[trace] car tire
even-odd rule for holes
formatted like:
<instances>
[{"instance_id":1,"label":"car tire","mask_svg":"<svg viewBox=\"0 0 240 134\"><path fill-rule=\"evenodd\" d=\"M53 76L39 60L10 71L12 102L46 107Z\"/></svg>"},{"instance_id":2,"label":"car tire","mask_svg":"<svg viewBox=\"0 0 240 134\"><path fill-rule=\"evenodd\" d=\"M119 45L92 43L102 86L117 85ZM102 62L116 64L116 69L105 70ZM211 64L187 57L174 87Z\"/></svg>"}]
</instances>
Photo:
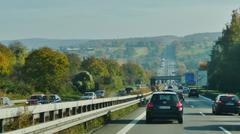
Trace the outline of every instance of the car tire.
<instances>
[{"instance_id":1,"label":"car tire","mask_svg":"<svg viewBox=\"0 0 240 134\"><path fill-rule=\"evenodd\" d=\"M212 108L212 114L216 115L216 111Z\"/></svg>"},{"instance_id":2,"label":"car tire","mask_svg":"<svg viewBox=\"0 0 240 134\"><path fill-rule=\"evenodd\" d=\"M178 119L178 123L181 124L183 124L183 117L179 117Z\"/></svg>"},{"instance_id":3,"label":"car tire","mask_svg":"<svg viewBox=\"0 0 240 134\"><path fill-rule=\"evenodd\" d=\"M237 114L240 116L240 113Z\"/></svg>"}]
</instances>

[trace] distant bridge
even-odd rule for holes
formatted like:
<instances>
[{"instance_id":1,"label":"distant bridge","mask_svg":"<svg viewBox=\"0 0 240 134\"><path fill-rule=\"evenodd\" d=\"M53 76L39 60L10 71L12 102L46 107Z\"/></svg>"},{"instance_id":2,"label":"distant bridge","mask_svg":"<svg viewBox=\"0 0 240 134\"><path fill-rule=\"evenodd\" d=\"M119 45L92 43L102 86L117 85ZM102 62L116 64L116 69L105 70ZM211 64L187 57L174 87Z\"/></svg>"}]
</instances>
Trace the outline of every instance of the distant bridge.
<instances>
[{"instance_id":1,"label":"distant bridge","mask_svg":"<svg viewBox=\"0 0 240 134\"><path fill-rule=\"evenodd\" d=\"M152 78L151 76L150 82L151 86L156 86L154 85L166 83L169 81L173 80L177 82L181 82L181 76L153 76Z\"/></svg>"}]
</instances>

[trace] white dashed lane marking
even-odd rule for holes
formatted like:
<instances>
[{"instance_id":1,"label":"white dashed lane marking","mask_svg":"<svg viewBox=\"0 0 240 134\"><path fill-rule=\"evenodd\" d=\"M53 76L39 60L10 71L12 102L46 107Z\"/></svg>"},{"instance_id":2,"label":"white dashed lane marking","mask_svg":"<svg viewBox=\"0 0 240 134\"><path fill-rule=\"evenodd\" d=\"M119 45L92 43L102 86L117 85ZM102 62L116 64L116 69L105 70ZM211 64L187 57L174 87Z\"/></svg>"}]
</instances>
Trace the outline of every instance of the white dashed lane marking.
<instances>
[{"instance_id":1,"label":"white dashed lane marking","mask_svg":"<svg viewBox=\"0 0 240 134\"><path fill-rule=\"evenodd\" d=\"M204 113L200 112L199 112L202 116L206 116Z\"/></svg>"},{"instance_id":2,"label":"white dashed lane marking","mask_svg":"<svg viewBox=\"0 0 240 134\"><path fill-rule=\"evenodd\" d=\"M220 126L219 128L225 133L228 134L233 134L224 128Z\"/></svg>"}]
</instances>

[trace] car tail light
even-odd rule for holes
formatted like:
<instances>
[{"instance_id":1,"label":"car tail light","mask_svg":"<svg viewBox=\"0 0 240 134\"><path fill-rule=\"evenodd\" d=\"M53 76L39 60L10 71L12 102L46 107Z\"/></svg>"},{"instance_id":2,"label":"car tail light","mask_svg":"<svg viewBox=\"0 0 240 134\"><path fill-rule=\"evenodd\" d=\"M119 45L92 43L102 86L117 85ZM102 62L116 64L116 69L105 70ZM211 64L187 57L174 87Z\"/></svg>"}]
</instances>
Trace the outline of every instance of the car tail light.
<instances>
[{"instance_id":1,"label":"car tail light","mask_svg":"<svg viewBox=\"0 0 240 134\"><path fill-rule=\"evenodd\" d=\"M153 106L152 102L149 102L147 105L147 109L149 109L153 108Z\"/></svg>"},{"instance_id":2,"label":"car tail light","mask_svg":"<svg viewBox=\"0 0 240 134\"><path fill-rule=\"evenodd\" d=\"M240 107L240 100L238 100L237 103Z\"/></svg>"},{"instance_id":3,"label":"car tail light","mask_svg":"<svg viewBox=\"0 0 240 134\"><path fill-rule=\"evenodd\" d=\"M224 102L220 100L219 101L218 99L217 104L224 104Z\"/></svg>"},{"instance_id":4,"label":"car tail light","mask_svg":"<svg viewBox=\"0 0 240 134\"><path fill-rule=\"evenodd\" d=\"M179 102L181 101L177 102L176 106L179 111L182 111L183 110L183 106L181 102Z\"/></svg>"}]
</instances>

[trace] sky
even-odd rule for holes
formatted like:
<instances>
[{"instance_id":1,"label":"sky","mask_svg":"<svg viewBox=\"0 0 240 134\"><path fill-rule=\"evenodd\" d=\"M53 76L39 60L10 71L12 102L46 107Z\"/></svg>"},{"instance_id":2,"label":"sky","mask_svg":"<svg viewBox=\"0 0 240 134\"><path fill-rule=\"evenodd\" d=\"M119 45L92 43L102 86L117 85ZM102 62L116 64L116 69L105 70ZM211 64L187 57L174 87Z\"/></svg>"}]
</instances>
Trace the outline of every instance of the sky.
<instances>
[{"instance_id":1,"label":"sky","mask_svg":"<svg viewBox=\"0 0 240 134\"><path fill-rule=\"evenodd\" d=\"M109 39L116 38L139 37L145 37L165 35L173 35L182 36L195 33L208 32L221 32L227 23L229 23L231 19L232 10L240 8L240 0L0 0L0 40L7 40L29 38L44 38L67 39Z\"/></svg>"}]
</instances>

